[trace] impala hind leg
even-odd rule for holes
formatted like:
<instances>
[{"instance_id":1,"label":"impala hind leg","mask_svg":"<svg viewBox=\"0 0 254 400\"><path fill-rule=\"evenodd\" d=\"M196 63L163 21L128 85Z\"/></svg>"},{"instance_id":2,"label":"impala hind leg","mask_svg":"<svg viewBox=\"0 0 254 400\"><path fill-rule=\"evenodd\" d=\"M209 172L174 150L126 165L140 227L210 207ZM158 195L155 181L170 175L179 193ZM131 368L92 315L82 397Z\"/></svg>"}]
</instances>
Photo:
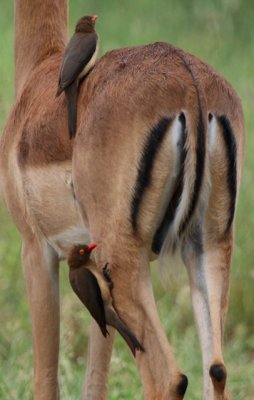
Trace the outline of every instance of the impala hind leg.
<instances>
[{"instance_id":1,"label":"impala hind leg","mask_svg":"<svg viewBox=\"0 0 254 400\"><path fill-rule=\"evenodd\" d=\"M183 399L188 383L186 376L182 374L177 366L173 352L169 344L160 322L154 299L149 268L149 259L145 256L141 256L142 252L139 249L135 255L132 247L131 254L127 254L127 251L123 251L122 257L115 254L107 259L111 268L111 278L114 286L112 291L113 297L113 303L120 317L126 324L137 338L144 348L144 352L136 351L136 363L140 374L144 389L144 398L147 400L178 400ZM105 265L106 256L103 261L96 264L98 265ZM97 255L99 251L99 245Z\"/></svg>"},{"instance_id":2,"label":"impala hind leg","mask_svg":"<svg viewBox=\"0 0 254 400\"><path fill-rule=\"evenodd\" d=\"M110 362L114 341L115 330L110 327L106 327L110 334L107 338L104 338L96 322L93 320L91 325L89 341L87 367L85 385L84 384L82 399L85 400L106 400L108 391L108 378Z\"/></svg>"},{"instance_id":3,"label":"impala hind leg","mask_svg":"<svg viewBox=\"0 0 254 400\"><path fill-rule=\"evenodd\" d=\"M225 400L231 398L225 388L227 376L227 372L224 363L222 353L222 348L224 324L228 303L230 268L232 249L232 238L225 238L224 240L216 241L212 241L206 240L201 246L201 240L197 246L197 242L191 240L185 244L183 253L189 276L191 289L193 306L200 340L203 360L204 382L204 400Z\"/></svg>"},{"instance_id":4,"label":"impala hind leg","mask_svg":"<svg viewBox=\"0 0 254 400\"><path fill-rule=\"evenodd\" d=\"M31 236L25 238L23 242L22 252L23 268L29 300L30 310L32 321L33 347L34 355L34 400L55 400L59 399L58 374L59 331L59 294L58 271L58 259L54 251L43 241L37 240L35 236L31 234Z\"/></svg>"}]
</instances>

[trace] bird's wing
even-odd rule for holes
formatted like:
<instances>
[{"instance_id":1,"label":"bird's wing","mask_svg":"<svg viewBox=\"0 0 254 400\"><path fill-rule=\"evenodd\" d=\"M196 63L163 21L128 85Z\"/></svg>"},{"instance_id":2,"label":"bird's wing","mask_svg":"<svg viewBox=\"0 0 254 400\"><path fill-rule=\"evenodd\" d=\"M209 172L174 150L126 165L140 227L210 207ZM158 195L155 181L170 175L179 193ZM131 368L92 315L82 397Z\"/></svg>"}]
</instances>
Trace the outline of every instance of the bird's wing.
<instances>
[{"instance_id":1,"label":"bird's wing","mask_svg":"<svg viewBox=\"0 0 254 400\"><path fill-rule=\"evenodd\" d=\"M85 33L76 33L71 39L67 46L64 54L63 61L60 73L59 84L62 88L66 87L70 84L77 78L84 68L88 63L92 57L96 49L97 41L98 38L96 32L84 34Z\"/></svg>"},{"instance_id":2,"label":"bird's wing","mask_svg":"<svg viewBox=\"0 0 254 400\"><path fill-rule=\"evenodd\" d=\"M100 327L103 334L106 338L107 333L104 306L101 294L100 288L94 275L85 267L80 268L75 270L70 270L69 277L70 283L74 291L79 298L86 307L92 316L97 322Z\"/></svg>"}]
</instances>

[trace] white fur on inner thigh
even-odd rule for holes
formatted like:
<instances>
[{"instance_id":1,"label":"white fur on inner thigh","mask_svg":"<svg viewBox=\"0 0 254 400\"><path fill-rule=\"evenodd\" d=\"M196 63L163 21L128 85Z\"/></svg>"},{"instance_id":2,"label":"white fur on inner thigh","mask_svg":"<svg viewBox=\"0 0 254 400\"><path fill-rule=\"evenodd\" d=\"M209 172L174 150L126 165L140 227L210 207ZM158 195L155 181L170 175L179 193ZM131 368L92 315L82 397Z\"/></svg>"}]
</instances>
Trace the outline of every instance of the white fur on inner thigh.
<instances>
[{"instance_id":1,"label":"white fur on inner thigh","mask_svg":"<svg viewBox=\"0 0 254 400\"><path fill-rule=\"evenodd\" d=\"M213 117L209 123L208 128L208 147L209 153L211 153L215 150L217 143L217 131L218 129L217 122L215 117Z\"/></svg>"},{"instance_id":2,"label":"white fur on inner thigh","mask_svg":"<svg viewBox=\"0 0 254 400\"><path fill-rule=\"evenodd\" d=\"M182 125L178 118L175 119L170 129L170 135L171 141L170 145L173 149L172 154L174 158L173 163L173 167L169 174L168 180L165 186L165 189L162 198L162 202L159 215L158 224L160 224L164 216L174 189L175 188L176 180L178 176L180 167L180 152L179 148L181 145L182 135Z\"/></svg>"}]
</instances>

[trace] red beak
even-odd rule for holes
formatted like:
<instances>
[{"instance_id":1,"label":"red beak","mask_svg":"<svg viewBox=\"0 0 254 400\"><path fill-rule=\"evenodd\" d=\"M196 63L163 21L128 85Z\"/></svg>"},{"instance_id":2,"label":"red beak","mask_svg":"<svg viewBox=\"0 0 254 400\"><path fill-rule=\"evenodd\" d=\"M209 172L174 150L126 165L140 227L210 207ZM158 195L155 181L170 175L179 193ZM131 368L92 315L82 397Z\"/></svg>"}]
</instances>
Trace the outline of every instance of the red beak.
<instances>
[{"instance_id":1,"label":"red beak","mask_svg":"<svg viewBox=\"0 0 254 400\"><path fill-rule=\"evenodd\" d=\"M94 17L93 15L91 19L94 24L98 18L97 14L96 16L95 14Z\"/></svg>"},{"instance_id":2,"label":"red beak","mask_svg":"<svg viewBox=\"0 0 254 400\"><path fill-rule=\"evenodd\" d=\"M93 243L87 246L87 250L90 252L97 247L97 244Z\"/></svg>"}]
</instances>

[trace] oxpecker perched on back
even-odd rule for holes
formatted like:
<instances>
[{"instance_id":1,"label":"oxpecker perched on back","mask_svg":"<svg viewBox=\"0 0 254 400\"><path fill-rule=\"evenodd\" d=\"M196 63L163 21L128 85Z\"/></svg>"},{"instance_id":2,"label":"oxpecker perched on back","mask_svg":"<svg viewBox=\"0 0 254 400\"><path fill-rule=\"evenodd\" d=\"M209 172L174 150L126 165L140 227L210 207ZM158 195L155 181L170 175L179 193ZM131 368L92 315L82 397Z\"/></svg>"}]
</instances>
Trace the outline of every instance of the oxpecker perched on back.
<instances>
[{"instance_id":1,"label":"oxpecker perched on back","mask_svg":"<svg viewBox=\"0 0 254 400\"><path fill-rule=\"evenodd\" d=\"M88 73L95 63L98 50L98 36L94 28L95 23L98 17L95 15L93 16L83 16L78 22L76 26L75 31L66 48L63 57L63 61L61 66L58 87L56 97L60 95L64 90L67 98L68 116L68 125L70 138L74 137L76 132L77 116L77 97L78 81Z\"/></svg>"}]
</instances>

